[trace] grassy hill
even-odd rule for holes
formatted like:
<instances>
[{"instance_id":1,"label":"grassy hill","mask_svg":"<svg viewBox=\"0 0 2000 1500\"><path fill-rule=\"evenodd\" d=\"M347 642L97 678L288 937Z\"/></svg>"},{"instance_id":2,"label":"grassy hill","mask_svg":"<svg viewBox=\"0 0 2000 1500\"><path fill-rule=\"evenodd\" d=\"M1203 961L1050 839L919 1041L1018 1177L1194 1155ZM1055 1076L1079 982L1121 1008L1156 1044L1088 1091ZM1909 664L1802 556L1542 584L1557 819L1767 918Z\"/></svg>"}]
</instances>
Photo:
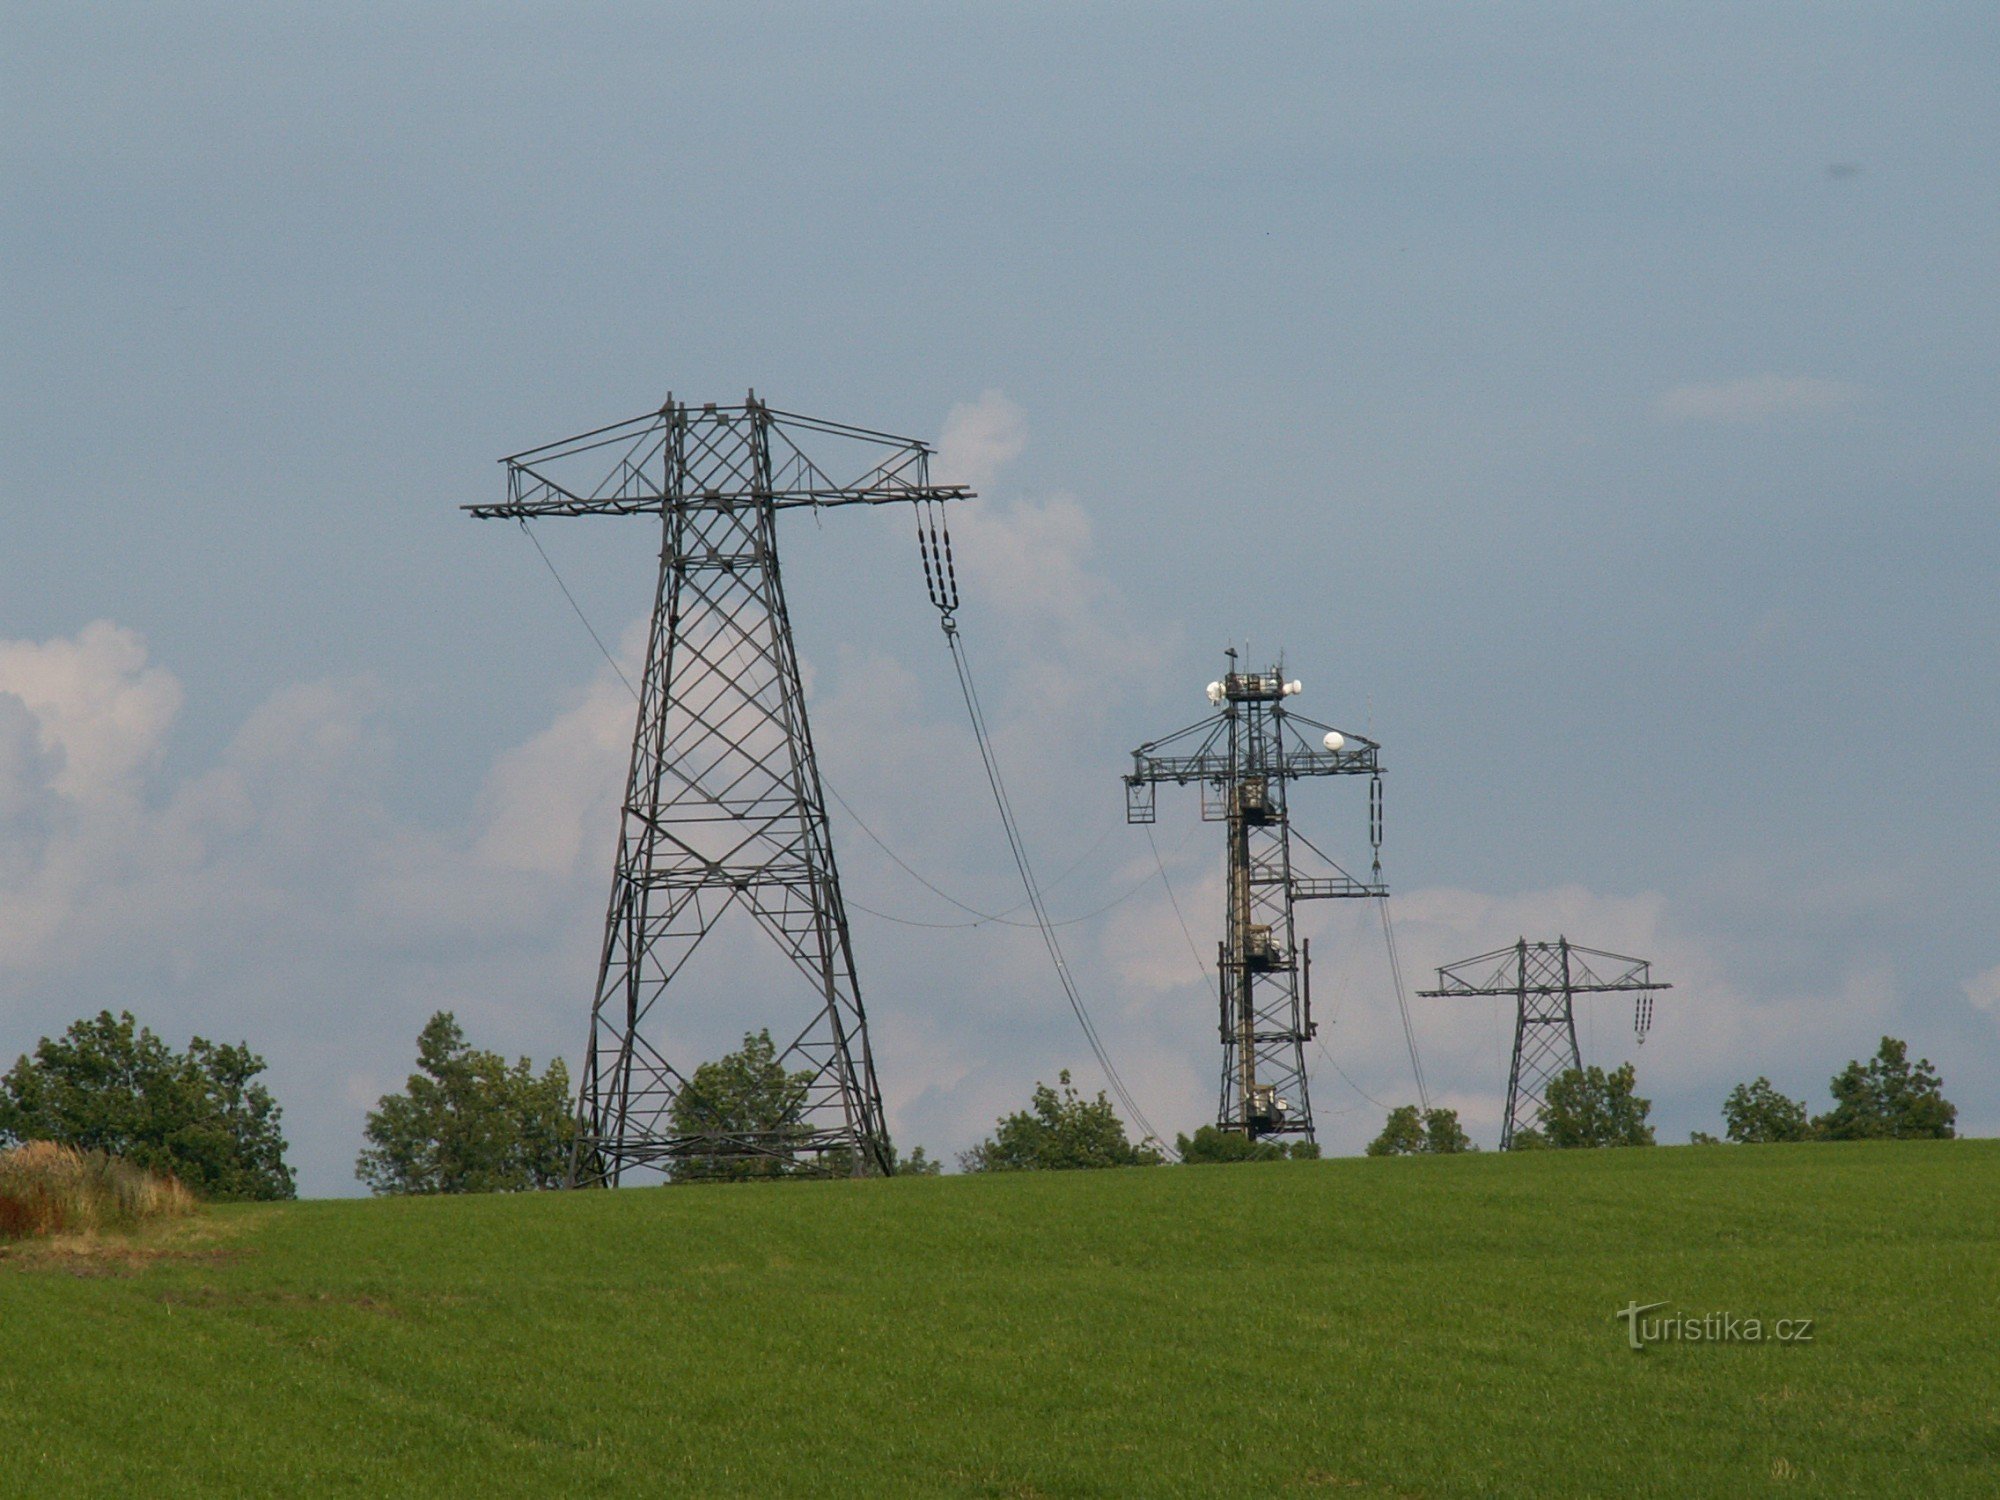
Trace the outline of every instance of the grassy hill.
<instances>
[{"instance_id":1,"label":"grassy hill","mask_svg":"<svg viewBox=\"0 0 2000 1500\"><path fill-rule=\"evenodd\" d=\"M1985 1495L2000 1481L2000 1141L1534 1154L425 1200L320 1202L214 1211L136 1255L17 1248L0 1261L0 1493L23 1494L1105 1495ZM1667 1299L1663 1314L1815 1319L1810 1343L1661 1343L1634 1353L1616 1309Z\"/></svg>"}]
</instances>

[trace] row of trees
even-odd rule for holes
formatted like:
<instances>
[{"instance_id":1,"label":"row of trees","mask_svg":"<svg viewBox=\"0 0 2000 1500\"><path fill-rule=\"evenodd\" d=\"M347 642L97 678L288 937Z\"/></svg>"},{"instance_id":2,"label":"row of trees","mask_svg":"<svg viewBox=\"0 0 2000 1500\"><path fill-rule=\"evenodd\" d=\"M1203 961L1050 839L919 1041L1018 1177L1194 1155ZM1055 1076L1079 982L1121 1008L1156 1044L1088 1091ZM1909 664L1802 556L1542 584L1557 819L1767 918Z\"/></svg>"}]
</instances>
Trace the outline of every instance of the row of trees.
<instances>
[{"instance_id":1,"label":"row of trees","mask_svg":"<svg viewBox=\"0 0 2000 1500\"><path fill-rule=\"evenodd\" d=\"M171 1048L127 1013L106 1011L40 1043L0 1079L0 1144L39 1139L115 1154L145 1168L171 1172L201 1197L217 1200L290 1198L296 1192L276 1103L257 1078L266 1064L246 1048L193 1038L184 1052ZM417 1071L369 1115L356 1175L376 1193L454 1193L531 1190L559 1186L568 1171L577 1129L566 1066L557 1058L538 1074L529 1060L472 1048L451 1012L438 1012L418 1035ZM1904 1042L1885 1036L1872 1060L1852 1062L1831 1080L1832 1108L1817 1116L1762 1077L1733 1089L1722 1106L1728 1141L1744 1143L1952 1137L1956 1113L1928 1059L1911 1064ZM805 1164L807 1072L787 1072L766 1030L746 1035L742 1048L696 1069L673 1107L672 1124L682 1134L755 1137L765 1150L682 1160L671 1171L676 1181L735 1181L791 1175ZM1054 1087L1038 1083L1028 1107L998 1119L994 1133L958 1158L967 1173L1160 1165L1166 1156L1152 1140L1134 1142L1105 1094L1084 1097L1065 1070ZM1630 1063L1607 1073L1596 1067L1566 1071L1552 1082L1535 1127L1515 1134L1516 1150L1654 1145L1649 1101L1637 1095ZM1393 1108L1369 1155L1455 1154L1476 1149L1451 1109ZM1257 1139L1208 1125L1176 1139L1176 1154L1190 1164L1318 1157L1316 1145ZM920 1148L894 1167L899 1174L932 1175L943 1167ZM813 1165L841 1174L851 1164L820 1158ZM1695 1143L1720 1143L1697 1131Z\"/></svg>"},{"instance_id":2,"label":"row of trees","mask_svg":"<svg viewBox=\"0 0 2000 1500\"><path fill-rule=\"evenodd\" d=\"M1885 1035L1875 1056L1866 1062L1852 1061L1830 1081L1832 1109L1811 1117L1805 1103L1782 1094L1765 1076L1735 1087L1723 1103L1726 1139L1741 1144L1882 1139L1948 1139L1954 1137L1957 1108L1944 1097L1940 1078L1928 1058L1911 1064L1905 1042ZM1712 1136L1696 1131L1692 1138L1695 1144L1717 1143Z\"/></svg>"},{"instance_id":3,"label":"row of trees","mask_svg":"<svg viewBox=\"0 0 2000 1500\"><path fill-rule=\"evenodd\" d=\"M1804 1102L1786 1097L1764 1077L1735 1087L1722 1105L1727 1141L1739 1143L1953 1138L1957 1108L1944 1098L1938 1074L1927 1058L1911 1064L1905 1042L1885 1035L1873 1059L1852 1061L1830 1081L1833 1108L1813 1117ZM1649 1101L1636 1095L1634 1069L1629 1062L1607 1074L1598 1067L1566 1070L1552 1081L1535 1127L1515 1133L1513 1149L1560 1149L1655 1145ZM1391 1109L1382 1134L1366 1148L1369 1155L1450 1154L1474 1149L1450 1109L1421 1111L1414 1105ZM1696 1130L1691 1137L1693 1144L1721 1144L1714 1136Z\"/></svg>"}]
</instances>

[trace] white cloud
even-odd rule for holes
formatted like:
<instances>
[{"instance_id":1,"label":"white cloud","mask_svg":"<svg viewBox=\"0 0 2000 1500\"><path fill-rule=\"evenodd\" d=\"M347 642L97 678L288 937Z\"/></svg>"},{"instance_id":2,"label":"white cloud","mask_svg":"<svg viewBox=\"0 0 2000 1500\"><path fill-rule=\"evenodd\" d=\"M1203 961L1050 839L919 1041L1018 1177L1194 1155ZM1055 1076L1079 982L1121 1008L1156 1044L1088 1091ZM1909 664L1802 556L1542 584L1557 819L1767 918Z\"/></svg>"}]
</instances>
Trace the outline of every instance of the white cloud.
<instances>
[{"instance_id":1,"label":"white cloud","mask_svg":"<svg viewBox=\"0 0 2000 1500\"><path fill-rule=\"evenodd\" d=\"M49 784L55 792L83 804L132 794L136 778L155 759L182 704L182 687L170 673L145 666L146 646L136 633L99 620L84 627L75 638L44 642L0 641L0 694L16 697L35 719L41 746L59 759Z\"/></svg>"},{"instance_id":2,"label":"white cloud","mask_svg":"<svg viewBox=\"0 0 2000 1500\"><path fill-rule=\"evenodd\" d=\"M981 491L993 483L1001 469L1018 457L1027 444L1026 412L997 389L987 389L975 402L955 404L947 415L937 449L932 478L938 482L964 484Z\"/></svg>"},{"instance_id":3,"label":"white cloud","mask_svg":"<svg viewBox=\"0 0 2000 1500\"><path fill-rule=\"evenodd\" d=\"M2000 964L1964 982L1963 988L1970 1002L1976 1007L2000 1020Z\"/></svg>"},{"instance_id":4,"label":"white cloud","mask_svg":"<svg viewBox=\"0 0 2000 1500\"><path fill-rule=\"evenodd\" d=\"M1656 418L1665 422L1711 422L1745 425L1761 424L1778 417L1828 411L1850 406L1861 398L1861 388L1845 382L1808 376L1783 376L1767 373L1720 383L1682 385L1664 392L1655 403Z\"/></svg>"}]
</instances>

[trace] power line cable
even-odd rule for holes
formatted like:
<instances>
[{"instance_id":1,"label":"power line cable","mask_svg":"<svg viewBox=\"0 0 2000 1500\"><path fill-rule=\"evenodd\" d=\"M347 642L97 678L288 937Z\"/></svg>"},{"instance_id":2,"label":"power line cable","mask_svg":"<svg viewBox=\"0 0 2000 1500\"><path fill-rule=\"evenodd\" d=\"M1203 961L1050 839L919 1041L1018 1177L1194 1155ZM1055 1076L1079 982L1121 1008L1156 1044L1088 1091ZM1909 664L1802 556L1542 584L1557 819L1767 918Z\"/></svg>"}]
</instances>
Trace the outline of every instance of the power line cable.
<instances>
[{"instance_id":1,"label":"power line cable","mask_svg":"<svg viewBox=\"0 0 2000 1500\"><path fill-rule=\"evenodd\" d=\"M527 518L523 516L519 521L522 532L527 536L573 611L603 656L635 702L639 702L639 694L623 671L617 660L593 626L540 542L529 526Z\"/></svg>"},{"instance_id":2,"label":"power line cable","mask_svg":"<svg viewBox=\"0 0 2000 1500\"><path fill-rule=\"evenodd\" d=\"M874 831L823 773L819 780L865 835L906 874L950 904L975 917L975 921L937 923L897 916L844 897L847 903L868 914L900 925L936 929L974 928L991 923L1027 928L1035 924L1008 920L1025 905L1025 901L994 915L958 900L912 867ZM518 522L579 622L634 701L640 701L637 692L524 517ZM1075 925L1098 917L1135 896L1151 879L1150 875L1115 900L1090 912L1055 922L1057 926ZM1062 883L1103 846L1112 832L1108 826L1098 840L1050 883L1049 890Z\"/></svg>"},{"instance_id":3,"label":"power line cable","mask_svg":"<svg viewBox=\"0 0 2000 1500\"><path fill-rule=\"evenodd\" d=\"M1421 1105L1427 1115L1431 1108L1408 1003L1396 937L1386 895L1378 896L1379 912L1408 1053Z\"/></svg>"},{"instance_id":4,"label":"power line cable","mask_svg":"<svg viewBox=\"0 0 2000 1500\"><path fill-rule=\"evenodd\" d=\"M1089 1014L1047 912L1001 772L965 650L954 619L959 602L948 524L939 518L937 505L916 506L917 533L927 588L940 619L982 763L1023 888L1060 985L1096 1059L1127 1112L1165 1156L1174 1156L1119 1074Z\"/></svg>"}]
</instances>

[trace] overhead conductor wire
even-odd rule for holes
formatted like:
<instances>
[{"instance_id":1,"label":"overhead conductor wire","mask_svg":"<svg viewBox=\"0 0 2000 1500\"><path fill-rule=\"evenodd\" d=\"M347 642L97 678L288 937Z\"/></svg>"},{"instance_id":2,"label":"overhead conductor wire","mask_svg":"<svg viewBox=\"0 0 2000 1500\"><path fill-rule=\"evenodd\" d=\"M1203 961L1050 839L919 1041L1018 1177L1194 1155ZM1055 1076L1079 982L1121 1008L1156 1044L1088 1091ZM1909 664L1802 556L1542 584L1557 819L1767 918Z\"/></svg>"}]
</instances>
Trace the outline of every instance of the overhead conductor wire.
<instances>
[{"instance_id":1,"label":"overhead conductor wire","mask_svg":"<svg viewBox=\"0 0 2000 1500\"><path fill-rule=\"evenodd\" d=\"M927 585L941 621L984 770L1029 907L1066 998L1103 1073L1129 1115L1161 1150L1170 1155L1160 1134L1131 1093L1113 1063L1088 1012L1047 911L992 746L991 737L954 617L959 602L948 528L940 523L934 505L917 507L917 532Z\"/></svg>"},{"instance_id":2,"label":"overhead conductor wire","mask_svg":"<svg viewBox=\"0 0 2000 1500\"><path fill-rule=\"evenodd\" d=\"M937 604L985 770L1034 921L1051 956L1059 982L1098 1063L1127 1112L1164 1154L1174 1155L1118 1074L1084 1005L1054 928L1090 919L1129 899L1146 881L1098 910L1058 924L1049 918L1007 796L953 618L958 600L947 531L939 537L936 570L919 514L919 538L933 602ZM637 701L637 692L523 516L521 526L570 607L619 680ZM901 869L943 899L980 920L966 925L994 922L1012 926L1030 925L1008 921L1008 913L989 914L956 899L913 869L871 830L822 775L821 781L866 833ZM927 924L893 916L850 902L868 913L913 926L957 926L962 924Z\"/></svg>"}]
</instances>

